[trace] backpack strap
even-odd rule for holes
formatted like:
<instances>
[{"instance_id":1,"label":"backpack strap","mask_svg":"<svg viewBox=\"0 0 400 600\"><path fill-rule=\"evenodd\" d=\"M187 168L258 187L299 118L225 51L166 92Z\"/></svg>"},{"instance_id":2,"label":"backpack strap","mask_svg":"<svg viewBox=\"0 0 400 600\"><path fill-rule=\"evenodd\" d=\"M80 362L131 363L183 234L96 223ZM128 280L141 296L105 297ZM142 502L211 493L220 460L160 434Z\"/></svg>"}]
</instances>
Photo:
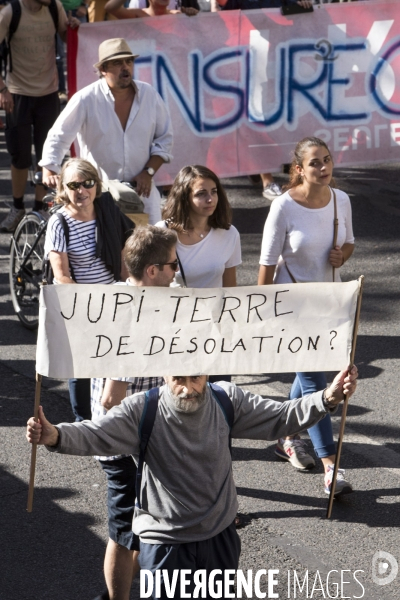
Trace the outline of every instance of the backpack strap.
<instances>
[{"instance_id":1,"label":"backpack strap","mask_svg":"<svg viewBox=\"0 0 400 600\"><path fill-rule=\"evenodd\" d=\"M67 247L69 243L69 230L68 225L64 216L58 211L55 213L58 220L59 220L62 227L66 242Z\"/></svg>"},{"instance_id":2,"label":"backpack strap","mask_svg":"<svg viewBox=\"0 0 400 600\"><path fill-rule=\"evenodd\" d=\"M157 387L146 392L145 397L145 403L141 419L139 425L139 437L140 441L139 450L139 458L136 476L136 506L141 509L140 496L143 466L145 455L154 424L158 406L159 396L159 388Z\"/></svg>"},{"instance_id":3,"label":"backpack strap","mask_svg":"<svg viewBox=\"0 0 400 600\"><path fill-rule=\"evenodd\" d=\"M56 2L56 0L51 0L50 4L48 7L53 20L54 25L56 34L58 33L59 17L58 8Z\"/></svg>"},{"instance_id":4,"label":"backpack strap","mask_svg":"<svg viewBox=\"0 0 400 600\"><path fill-rule=\"evenodd\" d=\"M208 383L211 390L212 394L220 407L223 413L230 430L232 429L234 421L234 411L232 402L225 390L221 387L213 383ZM231 434L229 434L229 440L228 442L230 452L232 456L232 441Z\"/></svg>"},{"instance_id":5,"label":"backpack strap","mask_svg":"<svg viewBox=\"0 0 400 600\"><path fill-rule=\"evenodd\" d=\"M66 246L68 246L69 242L69 228L66 220L62 213L59 210L55 213L62 227L64 235L65 236ZM74 275L72 266L69 262L69 268L71 273L72 279L74 279Z\"/></svg>"},{"instance_id":6,"label":"backpack strap","mask_svg":"<svg viewBox=\"0 0 400 600\"><path fill-rule=\"evenodd\" d=\"M10 4L12 9L12 15L9 27L7 42L8 50L9 68L9 72L12 72L12 64L11 45L10 47L11 40L17 29L21 18L21 6L19 0L12 0Z\"/></svg>"}]
</instances>

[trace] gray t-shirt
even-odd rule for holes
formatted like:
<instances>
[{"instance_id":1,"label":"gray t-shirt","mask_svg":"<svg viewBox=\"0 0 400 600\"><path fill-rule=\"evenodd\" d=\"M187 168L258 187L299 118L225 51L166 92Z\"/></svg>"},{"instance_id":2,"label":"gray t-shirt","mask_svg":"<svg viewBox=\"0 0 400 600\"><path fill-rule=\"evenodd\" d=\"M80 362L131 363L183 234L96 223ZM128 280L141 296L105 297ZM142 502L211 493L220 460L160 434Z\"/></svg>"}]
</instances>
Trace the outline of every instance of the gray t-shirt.
<instances>
[{"instance_id":1,"label":"gray t-shirt","mask_svg":"<svg viewBox=\"0 0 400 600\"><path fill-rule=\"evenodd\" d=\"M147 449L142 479L141 498L141 509L136 508L133 523L133 530L143 542L158 544L163 543L184 543L205 540L219 533L233 522L238 507L229 448L229 427L221 409L208 390L206 403L193 413L177 412L167 386L163 386L152 433ZM219 382L229 395L234 407L234 422L231 432L232 438L274 440L287 435L297 433L317 423L327 412L322 400L322 392L315 393L298 400L287 401L282 403L263 398L226 382ZM139 455L139 425L143 410L145 395L140 393L124 399L120 405L111 409L106 417L96 422L66 423L58 425L60 437L58 446L49 450L78 455L96 455L132 454L136 463Z\"/></svg>"}]
</instances>

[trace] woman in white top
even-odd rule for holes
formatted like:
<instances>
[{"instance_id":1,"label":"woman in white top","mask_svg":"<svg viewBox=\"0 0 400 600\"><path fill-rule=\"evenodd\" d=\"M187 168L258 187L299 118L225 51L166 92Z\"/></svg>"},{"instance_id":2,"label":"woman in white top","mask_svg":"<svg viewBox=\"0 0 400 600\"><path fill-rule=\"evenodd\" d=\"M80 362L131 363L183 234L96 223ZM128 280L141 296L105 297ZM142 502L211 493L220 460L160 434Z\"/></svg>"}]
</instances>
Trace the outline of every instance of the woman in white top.
<instances>
[{"instance_id":1,"label":"woman in white top","mask_svg":"<svg viewBox=\"0 0 400 600\"><path fill-rule=\"evenodd\" d=\"M65 163L60 173L56 201L63 204L59 211L50 218L46 231L45 256L49 258L54 276L54 282L58 284L95 283L110 284L127 277L127 271L122 256L124 245L134 226L131 220L121 213L108 192L102 193L101 181L97 171L89 161L74 157ZM90 401L90 379L69 379L69 386L71 406L77 422L91 418ZM68 244L65 234L64 227L57 214L61 215L68 230Z\"/></svg>"},{"instance_id":2,"label":"woman in white top","mask_svg":"<svg viewBox=\"0 0 400 600\"><path fill-rule=\"evenodd\" d=\"M339 268L352 256L354 245L350 199L347 194L337 189L331 189L333 165L331 154L325 142L319 138L309 137L297 143L290 171L290 180L285 193L273 201L264 229L260 261L258 284L332 281L334 271L336 281L340 281ZM321 422L308 430L315 452L322 461L325 472L325 492L329 494L336 453L330 418L328 414ZM279 440L275 452L280 457L288 461L296 468L302 470L312 468L315 464L314 459L304 450L304 442L297 437ZM290 394L292 399L327 387L325 372L297 373ZM344 470L339 469L335 491L335 495L352 492L352 486L344 479ZM337 207L338 227L337 242L333 249L335 202Z\"/></svg>"},{"instance_id":3,"label":"woman in white top","mask_svg":"<svg viewBox=\"0 0 400 600\"><path fill-rule=\"evenodd\" d=\"M205 166L193 165L182 168L176 177L163 210L164 221L157 223L158 226L171 228L177 232L178 240L176 249L180 267L175 277L176 282L187 287L208 288L236 286L236 268L241 262L241 249L239 232L231 223L232 211L226 194L216 174ZM210 381L231 380L229 375L223 376L211 376Z\"/></svg>"},{"instance_id":4,"label":"woman in white top","mask_svg":"<svg viewBox=\"0 0 400 600\"><path fill-rule=\"evenodd\" d=\"M206 167L195 165L182 168L175 179L163 211L164 220L156 225L163 227L167 226L177 232L178 237L177 252L180 263L180 269L176 275L176 282L187 287L207 288L236 286L236 268L241 262L240 236L236 228L231 224L232 212L227 196L216 174Z\"/></svg>"}]
</instances>

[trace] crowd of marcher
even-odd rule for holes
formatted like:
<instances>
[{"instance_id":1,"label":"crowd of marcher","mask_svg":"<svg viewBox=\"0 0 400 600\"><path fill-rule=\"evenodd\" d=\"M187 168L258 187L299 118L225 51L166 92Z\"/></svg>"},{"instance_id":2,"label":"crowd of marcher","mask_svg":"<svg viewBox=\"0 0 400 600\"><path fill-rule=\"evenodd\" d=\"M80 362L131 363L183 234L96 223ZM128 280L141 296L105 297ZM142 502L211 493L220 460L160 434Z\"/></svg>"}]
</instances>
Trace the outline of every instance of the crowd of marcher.
<instances>
[{"instance_id":1,"label":"crowd of marcher","mask_svg":"<svg viewBox=\"0 0 400 600\"><path fill-rule=\"evenodd\" d=\"M11 160L13 204L0 229L12 232L25 214L24 195L31 159L32 129L35 152L46 185L57 188L57 202L63 206L49 219L44 252L50 260L56 285L81 283L143 286L236 287L236 269L241 263L240 234L232 224L232 209L218 176L206 166L191 165L180 168L161 212L161 196L152 178L161 166L172 159L172 127L166 103L151 85L133 79L134 55L124 38L109 39L99 45L98 81L75 93L59 115L64 83L57 73L56 50L61 57L67 26L113 18L137 18L181 13L194 17L207 3L194 0L132 0L129 6L121 0L64 0L13 0L0 11L0 39L8 40L9 54L6 78L0 77L0 107L6 111L6 141ZM355 391L357 368L347 368L329 386L324 373L296 373L288 402L278 403L247 392L230 383L230 374L216 377L171 375L160 378L133 377L69 381L71 403L76 423L52 426L40 408L38 421L28 420L27 439L62 453L96 456L108 480L109 537L104 566L107 590L99 599L128 600L133 578L140 567L148 570L201 569L237 569L241 545L237 532L237 506L230 451L230 438L277 439L276 454L297 469L308 470L316 464L298 433L307 428L317 457L321 459L325 469L324 490L330 494L336 454L330 416L342 399ZM349 196L334 187L332 156L326 143L316 137L302 139L294 150L289 183L284 194L268 172L261 175L264 196L273 203L264 227L258 284L340 281L339 269L352 256L354 244ZM150 223L138 228L120 209L102 185L102 179L133 182ZM264 8L280 6L280 0L219 0L209 9ZM353 491L341 468L334 489L335 496ZM48 218L43 202L44 187L37 185L34 209ZM142 448L138 425L143 432L143 413L151 435L147 450ZM79 142L81 158L64 159L75 137ZM304 8L312 6L309 0L296 1ZM337 236L333 231L334 218L338 220Z\"/></svg>"},{"instance_id":2,"label":"crowd of marcher","mask_svg":"<svg viewBox=\"0 0 400 600\"><path fill-rule=\"evenodd\" d=\"M13 204L8 215L0 224L0 231L13 232L25 214L24 195L31 158L31 147L33 142L37 159L42 157L44 142L60 111L60 104L67 103L66 83L64 69L66 26L77 28L81 23L117 19L127 19L183 13L193 17L201 11L264 8L280 7L284 4L295 4L306 9L314 3L323 3L323 0L135 0L129 2L122 0L22 0L10 0L0 3L0 39L2 43L0 58L2 74L7 73L6 82L0 73L0 108L6 111L5 133L8 152L11 156L11 167ZM283 192L269 172L249 177L254 184L261 181L263 197L271 201ZM41 186L36 186L34 209L46 217L42 201L46 190ZM79 103L81 97L77 96L74 102Z\"/></svg>"}]
</instances>

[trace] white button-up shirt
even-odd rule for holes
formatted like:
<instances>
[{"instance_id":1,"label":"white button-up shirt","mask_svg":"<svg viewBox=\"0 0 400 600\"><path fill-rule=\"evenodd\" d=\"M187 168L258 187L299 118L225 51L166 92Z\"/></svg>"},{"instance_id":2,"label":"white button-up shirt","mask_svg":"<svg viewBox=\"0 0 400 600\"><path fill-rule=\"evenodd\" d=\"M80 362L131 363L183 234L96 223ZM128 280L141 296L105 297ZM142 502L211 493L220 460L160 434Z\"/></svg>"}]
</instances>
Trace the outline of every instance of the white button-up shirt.
<instances>
[{"instance_id":1,"label":"white button-up shirt","mask_svg":"<svg viewBox=\"0 0 400 600\"><path fill-rule=\"evenodd\" d=\"M39 165L57 173L61 171L61 164L72 143L77 139L81 156L97 167L101 180L114 179L129 181L141 172L152 155L159 155L168 163L172 158L172 128L171 121L166 105L156 90L146 82L134 81L136 92L127 123L124 131L116 113L114 96L103 78L79 91L73 96L48 133ZM149 198L143 198L145 212L149 214L149 222L153 224L161 219L160 196L157 189L153 183Z\"/></svg>"},{"instance_id":2,"label":"white button-up shirt","mask_svg":"<svg viewBox=\"0 0 400 600\"><path fill-rule=\"evenodd\" d=\"M50 130L44 145L42 158L39 164L59 174L62 161L74 140L78 140L81 158L86 159L96 166L102 179L118 179L122 181L128 181L141 172L152 155L159 155L168 163L172 158L172 129L170 117L166 105L156 90L148 84L140 81L133 82L137 90L131 109L125 131L115 111L115 102L112 92L103 78L79 91L73 96Z\"/></svg>"}]
</instances>

